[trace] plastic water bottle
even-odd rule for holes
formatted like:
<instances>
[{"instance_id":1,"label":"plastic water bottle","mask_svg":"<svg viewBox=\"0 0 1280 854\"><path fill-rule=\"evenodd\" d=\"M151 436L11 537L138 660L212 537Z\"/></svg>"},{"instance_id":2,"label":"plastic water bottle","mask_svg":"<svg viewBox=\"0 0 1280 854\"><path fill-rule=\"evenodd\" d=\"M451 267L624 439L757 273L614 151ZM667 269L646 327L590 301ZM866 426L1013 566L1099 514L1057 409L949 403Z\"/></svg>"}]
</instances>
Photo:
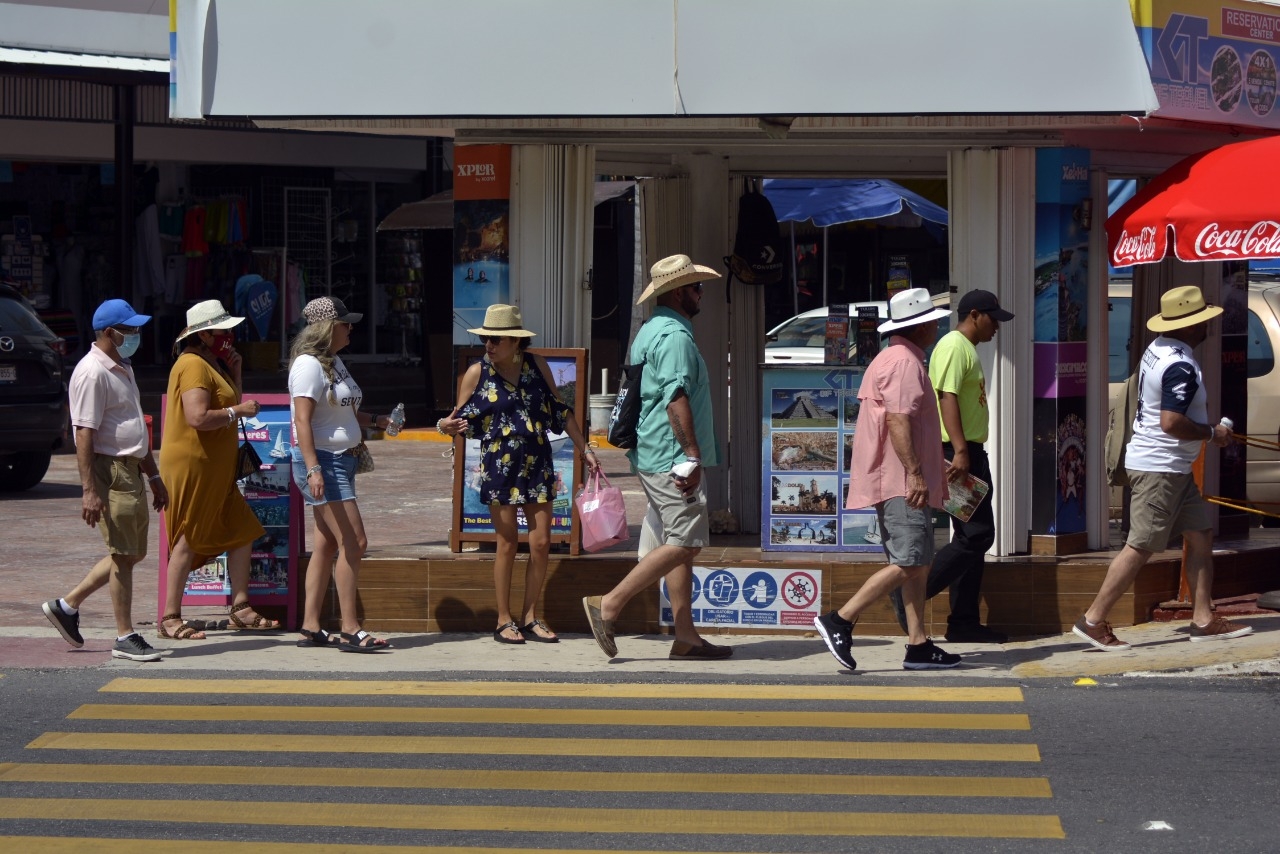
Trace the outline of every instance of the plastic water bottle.
<instances>
[{"instance_id":1,"label":"plastic water bottle","mask_svg":"<svg viewBox=\"0 0 1280 854\"><path fill-rule=\"evenodd\" d=\"M404 405L402 402L397 404L389 416L389 420L384 433L389 436L397 436L405 422L405 414Z\"/></svg>"},{"instance_id":2,"label":"plastic water bottle","mask_svg":"<svg viewBox=\"0 0 1280 854\"><path fill-rule=\"evenodd\" d=\"M1221 425L1225 427L1229 430L1234 430L1234 425L1233 420L1227 417L1223 417L1220 422Z\"/></svg>"}]
</instances>

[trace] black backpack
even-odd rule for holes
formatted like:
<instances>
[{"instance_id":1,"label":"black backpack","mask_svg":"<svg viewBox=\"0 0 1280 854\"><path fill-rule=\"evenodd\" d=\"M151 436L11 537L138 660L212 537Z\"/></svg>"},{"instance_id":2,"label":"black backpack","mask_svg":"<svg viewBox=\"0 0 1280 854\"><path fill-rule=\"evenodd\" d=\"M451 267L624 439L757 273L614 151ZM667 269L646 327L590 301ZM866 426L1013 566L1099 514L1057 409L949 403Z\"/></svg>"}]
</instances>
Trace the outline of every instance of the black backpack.
<instances>
[{"instance_id":1,"label":"black backpack","mask_svg":"<svg viewBox=\"0 0 1280 854\"><path fill-rule=\"evenodd\" d=\"M638 421L640 413L640 388L644 362L636 365L622 365L624 378L611 413L606 438L610 445L623 449L631 449L636 447Z\"/></svg>"},{"instance_id":2,"label":"black backpack","mask_svg":"<svg viewBox=\"0 0 1280 854\"><path fill-rule=\"evenodd\" d=\"M737 226L732 255L723 258L731 276L748 285L771 285L782 280L784 272L784 255L779 224L771 203L756 187L752 186L740 197Z\"/></svg>"}]
</instances>

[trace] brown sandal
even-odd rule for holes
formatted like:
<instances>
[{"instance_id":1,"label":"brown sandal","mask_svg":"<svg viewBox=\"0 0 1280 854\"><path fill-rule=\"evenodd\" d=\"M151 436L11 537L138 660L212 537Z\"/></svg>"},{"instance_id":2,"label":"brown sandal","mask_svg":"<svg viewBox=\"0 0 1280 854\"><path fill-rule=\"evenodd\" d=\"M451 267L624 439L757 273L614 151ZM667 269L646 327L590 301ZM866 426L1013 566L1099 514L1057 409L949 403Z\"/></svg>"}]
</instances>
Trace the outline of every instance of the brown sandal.
<instances>
[{"instance_id":1,"label":"brown sandal","mask_svg":"<svg viewBox=\"0 0 1280 854\"><path fill-rule=\"evenodd\" d=\"M251 622L246 623L238 617L239 612L252 609L251 603L247 600L239 604L232 606L228 615L233 626L239 630L264 631L273 631L281 628L280 622L266 618L260 615L256 614Z\"/></svg>"},{"instance_id":2,"label":"brown sandal","mask_svg":"<svg viewBox=\"0 0 1280 854\"><path fill-rule=\"evenodd\" d=\"M203 622L199 628L191 622L183 619L179 613L164 615L157 627L158 636L168 639L183 640L203 640L207 638L202 630ZM180 625L171 633L165 629L164 623L177 620Z\"/></svg>"}]
</instances>

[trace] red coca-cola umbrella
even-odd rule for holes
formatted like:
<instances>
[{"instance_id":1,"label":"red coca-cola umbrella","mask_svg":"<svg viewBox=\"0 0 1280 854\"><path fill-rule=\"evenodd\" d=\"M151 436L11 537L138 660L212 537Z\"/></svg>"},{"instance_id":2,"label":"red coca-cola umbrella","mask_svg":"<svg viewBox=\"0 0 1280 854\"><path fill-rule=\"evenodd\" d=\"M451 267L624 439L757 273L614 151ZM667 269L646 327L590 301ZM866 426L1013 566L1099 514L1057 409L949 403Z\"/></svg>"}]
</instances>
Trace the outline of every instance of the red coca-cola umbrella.
<instances>
[{"instance_id":1,"label":"red coca-cola umbrella","mask_svg":"<svg viewBox=\"0 0 1280 854\"><path fill-rule=\"evenodd\" d=\"M1229 144L1185 158L1150 182L1106 220L1111 264L1116 267L1160 262L1168 252L1170 229L1174 234L1174 253L1182 261L1217 261L1280 258L1280 140L1280 136Z\"/></svg>"}]
</instances>

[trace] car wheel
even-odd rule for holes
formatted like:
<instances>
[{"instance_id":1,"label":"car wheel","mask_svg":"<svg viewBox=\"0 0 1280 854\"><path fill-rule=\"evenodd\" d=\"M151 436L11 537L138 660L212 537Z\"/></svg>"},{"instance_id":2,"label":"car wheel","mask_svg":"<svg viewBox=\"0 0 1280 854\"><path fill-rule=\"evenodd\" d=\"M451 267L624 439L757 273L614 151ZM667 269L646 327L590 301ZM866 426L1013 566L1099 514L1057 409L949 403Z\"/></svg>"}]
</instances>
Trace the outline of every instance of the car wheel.
<instances>
[{"instance_id":1,"label":"car wheel","mask_svg":"<svg viewBox=\"0 0 1280 854\"><path fill-rule=\"evenodd\" d=\"M51 451L34 451L0 456L0 492L15 492L27 490L41 482L49 467L51 458Z\"/></svg>"}]
</instances>

